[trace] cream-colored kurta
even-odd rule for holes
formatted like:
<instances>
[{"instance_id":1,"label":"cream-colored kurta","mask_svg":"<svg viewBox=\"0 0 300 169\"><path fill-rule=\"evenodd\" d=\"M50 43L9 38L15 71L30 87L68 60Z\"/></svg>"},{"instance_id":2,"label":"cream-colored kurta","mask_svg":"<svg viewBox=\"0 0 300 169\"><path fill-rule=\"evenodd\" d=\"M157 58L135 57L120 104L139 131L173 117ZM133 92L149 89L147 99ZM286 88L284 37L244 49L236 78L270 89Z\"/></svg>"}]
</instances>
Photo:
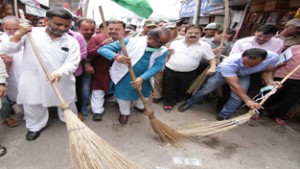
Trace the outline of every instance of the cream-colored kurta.
<instances>
[{"instance_id":1,"label":"cream-colored kurta","mask_svg":"<svg viewBox=\"0 0 300 169\"><path fill-rule=\"evenodd\" d=\"M49 72L54 72L63 76L58 84L58 88L66 102L69 103L74 102L76 98L75 89L75 78L73 74L78 67L80 60L80 50L78 42L73 38L66 34L61 37L54 40L51 40L50 36L46 33L45 28L33 28L32 33L33 38L38 48L38 50ZM35 55L32 47L28 38L25 36L20 42L16 43L8 41L5 41L0 44L0 53L12 53L21 50L21 48L24 44L24 54L18 88L19 92L17 99L17 104L26 104L33 105L42 104L44 107L55 106L59 105L59 101L55 95L50 84L45 75Z\"/></svg>"}]
</instances>

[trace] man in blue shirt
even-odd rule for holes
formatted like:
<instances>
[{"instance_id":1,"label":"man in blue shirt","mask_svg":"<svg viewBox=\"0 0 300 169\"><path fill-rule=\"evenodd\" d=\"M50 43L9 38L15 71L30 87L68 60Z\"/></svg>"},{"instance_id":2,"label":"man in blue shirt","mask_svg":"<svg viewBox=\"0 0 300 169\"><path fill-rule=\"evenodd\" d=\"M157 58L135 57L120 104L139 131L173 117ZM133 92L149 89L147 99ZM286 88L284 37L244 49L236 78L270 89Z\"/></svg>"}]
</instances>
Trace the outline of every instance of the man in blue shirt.
<instances>
[{"instance_id":1,"label":"man in blue shirt","mask_svg":"<svg viewBox=\"0 0 300 169\"><path fill-rule=\"evenodd\" d=\"M275 69L275 65L279 60L278 54L272 52L268 52L262 49L254 48L246 50L242 53L238 53L230 56L218 65L217 69L216 74L210 77L201 89L197 91L194 95L178 108L178 111L183 112L199 101L203 100L203 96L211 92L227 82L230 87L232 91L229 99L227 103L223 106L222 110L218 114L217 120L222 120L229 119L234 113L242 101L251 109L261 109L262 107L259 103L252 101L246 92L249 86L250 80L249 75L254 73L264 71L262 77L264 81L267 85L280 85L280 83L273 81L273 73Z\"/></svg>"},{"instance_id":2,"label":"man in blue shirt","mask_svg":"<svg viewBox=\"0 0 300 169\"><path fill-rule=\"evenodd\" d=\"M150 83L150 78L163 69L166 56L167 56L168 52L167 48L163 47L170 40L171 36L170 31L164 28L156 28L148 33L148 36L144 36L136 38L126 39L124 41L130 58L129 58L115 52L121 50L120 42L115 42L101 47L98 51L101 55L110 60L115 60L115 61L110 69L110 73L111 79L115 85L115 90L114 94L117 98L120 110L119 122L122 124L126 124L128 120L130 113L130 101L137 101L136 106L133 108L142 112L144 111L144 107L140 99L138 100L139 96L136 89L140 89L144 96L147 98L149 98L152 87ZM131 64L137 78L133 82L128 71L127 64Z\"/></svg>"}]
</instances>

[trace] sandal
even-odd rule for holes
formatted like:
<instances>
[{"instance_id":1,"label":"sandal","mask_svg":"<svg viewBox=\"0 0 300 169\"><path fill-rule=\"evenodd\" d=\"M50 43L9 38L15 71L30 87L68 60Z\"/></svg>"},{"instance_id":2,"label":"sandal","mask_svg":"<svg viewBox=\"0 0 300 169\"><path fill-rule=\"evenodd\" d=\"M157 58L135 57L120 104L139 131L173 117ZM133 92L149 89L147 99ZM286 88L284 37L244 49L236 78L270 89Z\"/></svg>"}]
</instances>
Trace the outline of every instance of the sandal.
<instances>
[{"instance_id":1,"label":"sandal","mask_svg":"<svg viewBox=\"0 0 300 169\"><path fill-rule=\"evenodd\" d=\"M14 128L12 127L17 127L19 125L19 121L18 123L15 119L11 118L8 118L4 120L4 123L8 126Z\"/></svg>"},{"instance_id":2,"label":"sandal","mask_svg":"<svg viewBox=\"0 0 300 169\"><path fill-rule=\"evenodd\" d=\"M172 110L173 108L173 106L169 105L165 105L164 108L164 110L168 112Z\"/></svg>"},{"instance_id":3,"label":"sandal","mask_svg":"<svg viewBox=\"0 0 300 169\"><path fill-rule=\"evenodd\" d=\"M279 125L285 125L286 122L284 122L286 121L280 118L275 118L273 119L276 124Z\"/></svg>"},{"instance_id":4,"label":"sandal","mask_svg":"<svg viewBox=\"0 0 300 169\"><path fill-rule=\"evenodd\" d=\"M252 115L251 118L253 120L258 120L260 117L260 115L256 113L257 114Z\"/></svg>"},{"instance_id":5,"label":"sandal","mask_svg":"<svg viewBox=\"0 0 300 169\"><path fill-rule=\"evenodd\" d=\"M7 150L4 146L0 145L0 157L6 154L7 152Z\"/></svg>"}]
</instances>

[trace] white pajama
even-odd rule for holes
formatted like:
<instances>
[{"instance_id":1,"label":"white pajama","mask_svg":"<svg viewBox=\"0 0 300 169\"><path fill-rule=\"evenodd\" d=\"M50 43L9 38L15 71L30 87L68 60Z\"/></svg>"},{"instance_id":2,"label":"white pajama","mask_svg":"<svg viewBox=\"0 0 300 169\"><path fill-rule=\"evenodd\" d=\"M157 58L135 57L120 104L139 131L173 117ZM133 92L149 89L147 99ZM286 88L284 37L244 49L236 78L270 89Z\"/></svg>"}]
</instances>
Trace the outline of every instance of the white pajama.
<instances>
[{"instance_id":1,"label":"white pajama","mask_svg":"<svg viewBox=\"0 0 300 169\"><path fill-rule=\"evenodd\" d=\"M105 91L101 90L92 90L91 104L92 112L95 114L101 114L103 113L105 109L104 108L105 95Z\"/></svg>"},{"instance_id":2,"label":"white pajama","mask_svg":"<svg viewBox=\"0 0 300 169\"><path fill-rule=\"evenodd\" d=\"M26 128L30 131L34 131L32 132L39 131L44 128L47 124L49 117L48 109L47 107L43 107L41 104L35 105L24 104L24 111L26 123ZM58 107L58 111L59 119L63 122L65 122L64 115L63 111L59 108ZM69 105L72 112L77 115L77 109L75 103L76 102L74 102Z\"/></svg>"},{"instance_id":3,"label":"white pajama","mask_svg":"<svg viewBox=\"0 0 300 169\"><path fill-rule=\"evenodd\" d=\"M117 98L119 106L119 110L122 115L130 115L130 113L131 101L118 99ZM135 106L140 109L144 109L145 108L140 98L139 99L135 101ZM144 98L147 100L148 100L148 98Z\"/></svg>"}]
</instances>

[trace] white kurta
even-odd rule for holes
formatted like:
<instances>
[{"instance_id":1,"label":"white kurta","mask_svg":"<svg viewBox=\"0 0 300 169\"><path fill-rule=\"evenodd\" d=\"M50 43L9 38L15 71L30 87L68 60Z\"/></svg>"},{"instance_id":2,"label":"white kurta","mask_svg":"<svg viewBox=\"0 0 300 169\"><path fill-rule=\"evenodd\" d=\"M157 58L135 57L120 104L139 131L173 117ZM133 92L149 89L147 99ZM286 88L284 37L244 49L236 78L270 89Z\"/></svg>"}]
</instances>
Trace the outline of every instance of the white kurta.
<instances>
[{"instance_id":1,"label":"white kurta","mask_svg":"<svg viewBox=\"0 0 300 169\"><path fill-rule=\"evenodd\" d=\"M54 72L63 76L58 84L58 88L66 102L69 103L74 102L76 97L75 90L75 78L73 74L78 67L80 60L80 50L78 42L73 38L66 34L61 37L54 40L51 40L50 36L46 33L45 28L33 28L32 33L33 38L38 48L38 50L47 68L50 73ZM8 41L5 41L0 44L0 53L12 53L21 50L21 48L24 44L24 54L18 88L19 92L17 99L17 104L26 104L33 105L42 104L43 107L56 106L60 104L50 84L46 79L47 79L35 55L32 47L28 38L25 36L20 42L16 43Z\"/></svg>"},{"instance_id":2,"label":"white kurta","mask_svg":"<svg viewBox=\"0 0 300 169\"><path fill-rule=\"evenodd\" d=\"M23 54L23 49L22 47L21 51L13 53L6 53L13 58L12 59L10 70L9 68L8 73L9 76L7 80L8 86L8 96L10 100L15 101L16 101L18 93L18 81L20 76L22 64ZM0 38L1 41L8 40L9 37L5 32Z\"/></svg>"}]
</instances>

